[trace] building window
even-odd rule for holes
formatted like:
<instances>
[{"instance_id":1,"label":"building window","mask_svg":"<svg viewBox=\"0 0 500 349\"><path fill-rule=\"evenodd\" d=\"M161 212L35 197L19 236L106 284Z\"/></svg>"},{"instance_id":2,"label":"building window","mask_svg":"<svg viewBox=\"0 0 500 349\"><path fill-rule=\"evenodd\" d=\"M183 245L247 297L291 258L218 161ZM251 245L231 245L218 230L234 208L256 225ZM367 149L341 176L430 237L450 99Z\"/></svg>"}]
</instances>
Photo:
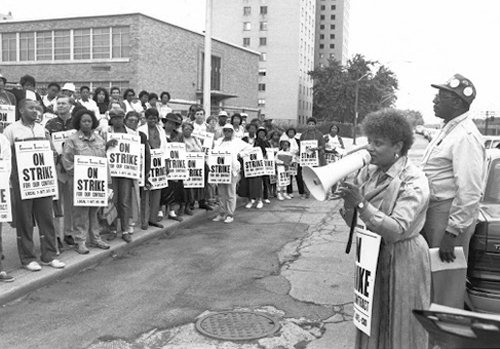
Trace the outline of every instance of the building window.
<instances>
[{"instance_id":1,"label":"building window","mask_svg":"<svg viewBox=\"0 0 500 349\"><path fill-rule=\"evenodd\" d=\"M15 61L17 60L16 55L17 46L16 39L16 33L5 33L3 34L2 35L2 61L6 62L9 61Z\"/></svg>"},{"instance_id":2,"label":"building window","mask_svg":"<svg viewBox=\"0 0 500 349\"><path fill-rule=\"evenodd\" d=\"M320 20L325 20L325 15L320 15Z\"/></svg>"},{"instance_id":3,"label":"building window","mask_svg":"<svg viewBox=\"0 0 500 349\"><path fill-rule=\"evenodd\" d=\"M265 21L261 21L260 24L260 31L267 31L267 22Z\"/></svg>"},{"instance_id":4,"label":"building window","mask_svg":"<svg viewBox=\"0 0 500 349\"><path fill-rule=\"evenodd\" d=\"M260 6L260 14L263 15L267 15L267 13L268 7L266 6Z\"/></svg>"},{"instance_id":5,"label":"building window","mask_svg":"<svg viewBox=\"0 0 500 349\"><path fill-rule=\"evenodd\" d=\"M249 22L244 22L243 25L243 29L244 31L248 31L251 30L251 23Z\"/></svg>"},{"instance_id":6,"label":"building window","mask_svg":"<svg viewBox=\"0 0 500 349\"><path fill-rule=\"evenodd\" d=\"M325 10L326 8L326 6L325 5L321 5L321 10Z\"/></svg>"},{"instance_id":7,"label":"building window","mask_svg":"<svg viewBox=\"0 0 500 349\"><path fill-rule=\"evenodd\" d=\"M336 5L331 5L331 10L336 10Z\"/></svg>"},{"instance_id":8,"label":"building window","mask_svg":"<svg viewBox=\"0 0 500 349\"><path fill-rule=\"evenodd\" d=\"M244 16L248 16L251 15L251 7L249 6L245 6L243 9L243 14Z\"/></svg>"},{"instance_id":9,"label":"building window","mask_svg":"<svg viewBox=\"0 0 500 349\"><path fill-rule=\"evenodd\" d=\"M250 38L243 38L243 46L246 47L250 46Z\"/></svg>"},{"instance_id":10,"label":"building window","mask_svg":"<svg viewBox=\"0 0 500 349\"><path fill-rule=\"evenodd\" d=\"M320 34L320 39L324 39L324 34Z\"/></svg>"},{"instance_id":11,"label":"building window","mask_svg":"<svg viewBox=\"0 0 500 349\"><path fill-rule=\"evenodd\" d=\"M330 29L334 30L335 29L335 25L333 24L331 24L330 27Z\"/></svg>"},{"instance_id":12,"label":"building window","mask_svg":"<svg viewBox=\"0 0 500 349\"><path fill-rule=\"evenodd\" d=\"M19 34L19 39L20 61L34 61L35 59L35 46L34 48L35 42L35 37L34 32L23 32Z\"/></svg>"},{"instance_id":13,"label":"building window","mask_svg":"<svg viewBox=\"0 0 500 349\"><path fill-rule=\"evenodd\" d=\"M42 32L36 32L36 60L41 61L52 60L52 31L46 31Z\"/></svg>"},{"instance_id":14,"label":"building window","mask_svg":"<svg viewBox=\"0 0 500 349\"><path fill-rule=\"evenodd\" d=\"M324 47L324 44L320 44L319 47L321 49L325 48Z\"/></svg>"},{"instance_id":15,"label":"building window","mask_svg":"<svg viewBox=\"0 0 500 349\"><path fill-rule=\"evenodd\" d=\"M267 39L266 37L263 37L259 38L259 45L262 46L266 46L267 44Z\"/></svg>"},{"instance_id":16,"label":"building window","mask_svg":"<svg viewBox=\"0 0 500 349\"><path fill-rule=\"evenodd\" d=\"M266 76L267 74L267 73L266 69L260 69L258 74L260 75L258 76Z\"/></svg>"},{"instance_id":17,"label":"building window","mask_svg":"<svg viewBox=\"0 0 500 349\"><path fill-rule=\"evenodd\" d=\"M122 58L129 57L130 43L129 41L130 37L130 30L129 26L125 26L121 27L112 27L112 58Z\"/></svg>"},{"instance_id":18,"label":"building window","mask_svg":"<svg viewBox=\"0 0 500 349\"><path fill-rule=\"evenodd\" d=\"M267 54L264 52L262 52L260 56L260 61L261 61L263 62L267 60Z\"/></svg>"},{"instance_id":19,"label":"building window","mask_svg":"<svg viewBox=\"0 0 500 349\"><path fill-rule=\"evenodd\" d=\"M324 30L325 29L325 25L321 24L320 27L321 30Z\"/></svg>"},{"instance_id":20,"label":"building window","mask_svg":"<svg viewBox=\"0 0 500 349\"><path fill-rule=\"evenodd\" d=\"M265 107L266 103L266 100L264 99L258 99L258 106L261 107Z\"/></svg>"},{"instance_id":21,"label":"building window","mask_svg":"<svg viewBox=\"0 0 500 349\"><path fill-rule=\"evenodd\" d=\"M331 17L331 20L335 20L336 16L332 14L330 17Z\"/></svg>"},{"instance_id":22,"label":"building window","mask_svg":"<svg viewBox=\"0 0 500 349\"><path fill-rule=\"evenodd\" d=\"M104 58L109 59L110 57L110 28L94 28L92 36L92 59Z\"/></svg>"},{"instance_id":23,"label":"building window","mask_svg":"<svg viewBox=\"0 0 500 349\"><path fill-rule=\"evenodd\" d=\"M61 30L59 31L54 31L54 60L69 60L71 51L70 46L70 30Z\"/></svg>"},{"instance_id":24,"label":"building window","mask_svg":"<svg viewBox=\"0 0 500 349\"><path fill-rule=\"evenodd\" d=\"M211 90L220 91L221 89L221 57L211 55ZM201 66L201 77L205 76L204 75L204 64L202 63ZM203 62L204 62L204 53L202 53L201 62ZM201 80L201 89L203 89L203 77Z\"/></svg>"},{"instance_id":25,"label":"building window","mask_svg":"<svg viewBox=\"0 0 500 349\"><path fill-rule=\"evenodd\" d=\"M75 60L86 59L91 59L90 50L90 29L75 29L73 33L73 39L74 43L73 48L73 57Z\"/></svg>"},{"instance_id":26,"label":"building window","mask_svg":"<svg viewBox=\"0 0 500 349\"><path fill-rule=\"evenodd\" d=\"M328 45L331 47L329 48L335 48L335 45L333 44Z\"/></svg>"},{"instance_id":27,"label":"building window","mask_svg":"<svg viewBox=\"0 0 500 349\"><path fill-rule=\"evenodd\" d=\"M264 83L259 83L258 86L258 91L266 91L266 84Z\"/></svg>"}]
</instances>

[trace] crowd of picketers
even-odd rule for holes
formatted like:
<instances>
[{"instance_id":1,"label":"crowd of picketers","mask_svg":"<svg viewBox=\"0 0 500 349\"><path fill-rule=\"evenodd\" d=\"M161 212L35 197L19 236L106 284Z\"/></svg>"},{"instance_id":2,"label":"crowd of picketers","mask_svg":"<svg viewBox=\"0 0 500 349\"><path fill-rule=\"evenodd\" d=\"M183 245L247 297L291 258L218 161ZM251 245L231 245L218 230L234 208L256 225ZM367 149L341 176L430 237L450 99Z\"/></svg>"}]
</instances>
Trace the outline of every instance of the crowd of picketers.
<instances>
[{"instance_id":1,"label":"crowd of picketers","mask_svg":"<svg viewBox=\"0 0 500 349\"><path fill-rule=\"evenodd\" d=\"M333 157L341 155L344 145L337 125L332 125L328 134L324 135L318 130L314 118L307 119L307 129L299 135L293 126L285 130L273 124L272 120L259 118L248 120L244 114L235 113L230 116L223 110L207 117L206 112L200 105L192 105L186 116L174 112L169 105L170 94L141 91L137 97L134 89L113 87L108 92L106 88L98 87L93 91L87 86L80 86L78 93L73 83L64 84L50 83L42 97L35 89L35 79L28 75L21 77L21 89L6 89L6 79L0 75L0 105L16 105L16 121L5 127L0 135L0 159L12 162L10 181L12 205L12 226L16 228L19 255L23 267L31 271L39 271L44 264L55 268L64 268L66 264L55 258L68 246L81 254L89 254L89 248L110 249L109 241L119 236L127 242L132 241L132 234L139 229L146 230L150 226L163 229L162 219L182 221L184 215L192 215L195 208L218 212L212 220L216 222L233 223L237 197L247 198L246 209L261 209L273 199L291 200L294 192L291 179L295 178L300 199L307 199L308 193L302 178L302 170L298 158L302 140L317 140L317 148L308 150L317 152L320 166ZM139 136L144 149L144 182L141 187L138 180L122 177L111 177L108 185L113 194L110 201L116 210L115 217L109 208L91 207L74 207L73 202L75 156L84 155L106 158L107 149L116 146L116 141L110 134L125 133ZM184 188L183 180L169 180L167 188L153 189L149 181L151 149L164 149L169 142L185 143L186 152L203 152L203 141L196 136L200 132L213 134L213 149L232 153L231 181L224 184L209 184L206 176L204 188ZM61 153L54 152L59 195L56 201L51 196L33 199L21 199L14 146L15 142L43 139L51 141L54 133L75 130L65 141ZM264 156L271 149L275 149L275 164L295 169L288 185L281 185L270 175L245 178L241 159L255 147L260 147ZM36 224L39 230L41 246L41 259L37 261L33 240L33 229ZM13 277L3 270L0 261L0 281L14 281Z\"/></svg>"}]
</instances>

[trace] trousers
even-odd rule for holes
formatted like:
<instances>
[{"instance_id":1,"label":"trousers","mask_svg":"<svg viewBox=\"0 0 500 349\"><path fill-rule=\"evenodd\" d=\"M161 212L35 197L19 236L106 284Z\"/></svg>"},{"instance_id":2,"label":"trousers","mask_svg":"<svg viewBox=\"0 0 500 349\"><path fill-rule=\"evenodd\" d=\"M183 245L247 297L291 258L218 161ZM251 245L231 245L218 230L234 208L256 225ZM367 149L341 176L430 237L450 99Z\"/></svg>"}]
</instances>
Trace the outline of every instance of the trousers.
<instances>
[{"instance_id":1,"label":"trousers","mask_svg":"<svg viewBox=\"0 0 500 349\"><path fill-rule=\"evenodd\" d=\"M236 208L237 200L236 194L237 176L232 176L230 184L218 184L217 186L219 193L219 214L225 217L229 216L233 216Z\"/></svg>"},{"instance_id":2,"label":"trousers","mask_svg":"<svg viewBox=\"0 0 500 349\"><path fill-rule=\"evenodd\" d=\"M85 243L87 239L87 233L90 239L90 242L95 242L100 240L100 232L99 234L100 227L98 222L98 218L97 214L99 207L73 207L73 231L75 242L80 243Z\"/></svg>"},{"instance_id":3,"label":"trousers","mask_svg":"<svg viewBox=\"0 0 500 349\"><path fill-rule=\"evenodd\" d=\"M113 201L117 209L118 217L120 220L122 233L127 233L129 226L129 221L131 214L131 191L133 184L133 180L128 178L118 177L112 177ZM116 221L115 224L115 230L116 228Z\"/></svg>"},{"instance_id":4,"label":"trousers","mask_svg":"<svg viewBox=\"0 0 500 349\"><path fill-rule=\"evenodd\" d=\"M141 213L141 226L148 226L148 222L157 222L158 214L160 209L161 189L153 190L144 190L144 188L141 188L141 205L140 209Z\"/></svg>"},{"instance_id":5,"label":"trousers","mask_svg":"<svg viewBox=\"0 0 500 349\"><path fill-rule=\"evenodd\" d=\"M297 167L297 174L295 177L296 180L299 193L301 195L305 193L303 177L302 176L302 168L299 164ZM291 178L290 183L287 188L287 192L288 194L292 194L293 192L293 178Z\"/></svg>"}]
</instances>

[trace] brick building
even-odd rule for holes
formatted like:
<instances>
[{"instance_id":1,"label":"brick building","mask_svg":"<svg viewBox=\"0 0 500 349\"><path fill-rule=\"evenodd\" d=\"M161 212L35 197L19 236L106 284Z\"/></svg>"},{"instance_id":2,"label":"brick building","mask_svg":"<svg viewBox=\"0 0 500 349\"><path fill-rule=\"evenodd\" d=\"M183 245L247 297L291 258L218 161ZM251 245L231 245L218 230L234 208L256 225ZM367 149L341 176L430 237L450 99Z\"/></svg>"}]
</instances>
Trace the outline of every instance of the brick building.
<instances>
[{"instance_id":1,"label":"brick building","mask_svg":"<svg viewBox=\"0 0 500 349\"><path fill-rule=\"evenodd\" d=\"M37 81L37 88L42 89L50 82L73 82L76 86L89 85L92 90L100 86L108 88L112 86L135 88L136 94L142 89L160 94L163 90L171 93L173 110L185 110L189 104L202 102L202 90L204 39L203 35L156 19L139 13L129 14L40 20L0 22L0 72L11 82L17 82L22 75L31 74ZM214 113L220 108L230 111L243 111L254 117L258 112L258 81L259 53L221 40L212 39L212 108Z\"/></svg>"}]
</instances>

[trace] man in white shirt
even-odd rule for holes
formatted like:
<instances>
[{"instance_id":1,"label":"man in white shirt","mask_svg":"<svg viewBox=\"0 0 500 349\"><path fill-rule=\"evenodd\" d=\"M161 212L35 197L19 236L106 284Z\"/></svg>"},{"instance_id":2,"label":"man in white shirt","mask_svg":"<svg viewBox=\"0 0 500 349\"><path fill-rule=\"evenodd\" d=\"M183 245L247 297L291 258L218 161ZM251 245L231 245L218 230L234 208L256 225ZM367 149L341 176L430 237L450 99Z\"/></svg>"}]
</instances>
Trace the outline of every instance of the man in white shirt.
<instances>
[{"instance_id":1,"label":"man in white shirt","mask_svg":"<svg viewBox=\"0 0 500 349\"><path fill-rule=\"evenodd\" d=\"M44 113L50 113L55 114L57 110L57 98L56 98L60 91L61 90L60 85L54 82L50 82L47 88L47 93L46 95L42 97L42 101L44 108Z\"/></svg>"},{"instance_id":2,"label":"man in white shirt","mask_svg":"<svg viewBox=\"0 0 500 349\"><path fill-rule=\"evenodd\" d=\"M94 113L97 118L100 114L100 112L96 102L92 99L90 97L90 88L87 86L82 86L80 89L80 96L81 98L76 101L78 103L83 106L88 110L94 112Z\"/></svg>"}]
</instances>

